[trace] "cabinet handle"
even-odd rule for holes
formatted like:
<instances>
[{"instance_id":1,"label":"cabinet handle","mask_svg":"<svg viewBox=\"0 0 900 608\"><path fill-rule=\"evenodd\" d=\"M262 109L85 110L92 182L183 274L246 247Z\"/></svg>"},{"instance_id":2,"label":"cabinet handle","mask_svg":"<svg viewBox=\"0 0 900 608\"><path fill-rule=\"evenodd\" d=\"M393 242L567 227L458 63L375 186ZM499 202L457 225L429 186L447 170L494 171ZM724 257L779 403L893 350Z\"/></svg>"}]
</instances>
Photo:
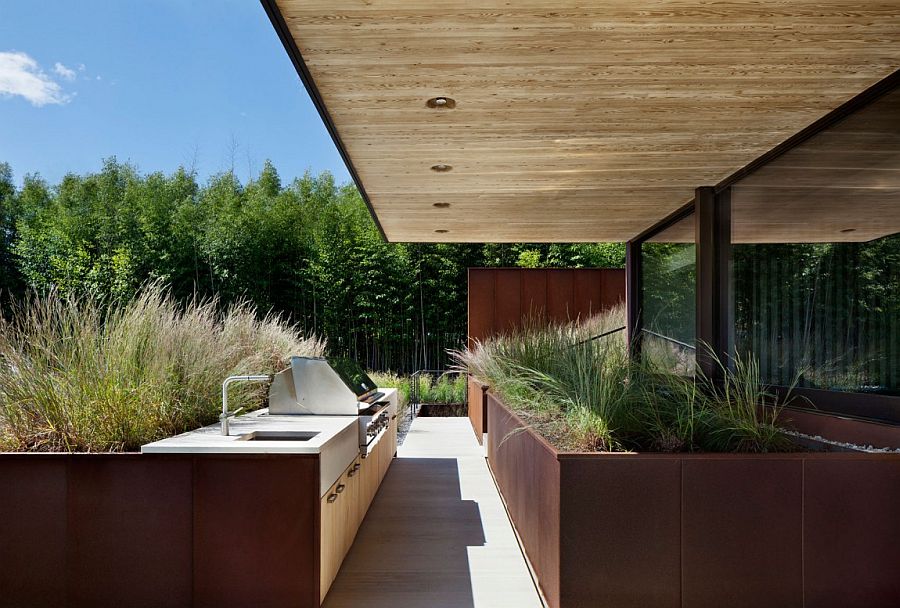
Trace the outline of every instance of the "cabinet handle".
<instances>
[{"instance_id":1,"label":"cabinet handle","mask_svg":"<svg viewBox=\"0 0 900 608\"><path fill-rule=\"evenodd\" d=\"M327 498L327 503L334 503L338 497L337 494L330 494Z\"/></svg>"},{"instance_id":2,"label":"cabinet handle","mask_svg":"<svg viewBox=\"0 0 900 608\"><path fill-rule=\"evenodd\" d=\"M359 463L355 463L353 467L353 471L357 471L361 468L361 464Z\"/></svg>"},{"instance_id":3,"label":"cabinet handle","mask_svg":"<svg viewBox=\"0 0 900 608\"><path fill-rule=\"evenodd\" d=\"M352 477L355 475L356 471L355 467L354 469L349 470L347 474L348 477Z\"/></svg>"},{"instance_id":4,"label":"cabinet handle","mask_svg":"<svg viewBox=\"0 0 900 608\"><path fill-rule=\"evenodd\" d=\"M338 484L338 485L336 488L336 493L342 493L345 489L345 485L343 484Z\"/></svg>"}]
</instances>

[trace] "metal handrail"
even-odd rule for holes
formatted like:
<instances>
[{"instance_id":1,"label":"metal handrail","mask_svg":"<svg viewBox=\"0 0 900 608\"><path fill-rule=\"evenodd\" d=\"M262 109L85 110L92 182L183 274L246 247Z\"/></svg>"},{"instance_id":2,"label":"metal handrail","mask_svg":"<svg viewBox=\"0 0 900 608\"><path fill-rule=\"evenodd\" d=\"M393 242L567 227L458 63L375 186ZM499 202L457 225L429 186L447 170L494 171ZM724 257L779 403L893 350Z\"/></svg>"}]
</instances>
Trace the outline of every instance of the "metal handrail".
<instances>
[{"instance_id":1,"label":"metal handrail","mask_svg":"<svg viewBox=\"0 0 900 608\"><path fill-rule=\"evenodd\" d=\"M682 347L688 349L696 351L696 346L691 345L670 337L652 331L645 328L641 330L655 337L657 337Z\"/></svg>"},{"instance_id":2,"label":"metal handrail","mask_svg":"<svg viewBox=\"0 0 900 608\"><path fill-rule=\"evenodd\" d=\"M580 345L617 333L621 331L625 331L627 327L623 326L618 328L604 332L600 334L593 336L578 342L573 345L574 346Z\"/></svg>"},{"instance_id":3,"label":"metal handrail","mask_svg":"<svg viewBox=\"0 0 900 608\"><path fill-rule=\"evenodd\" d=\"M462 375L466 373L461 370L429 370L416 370L410 377L409 417L410 421L414 419L418 414L421 403L419 397L419 384L418 380L421 375L428 374L438 379L443 376L450 375ZM465 392L463 404L467 404L468 394Z\"/></svg>"}]
</instances>

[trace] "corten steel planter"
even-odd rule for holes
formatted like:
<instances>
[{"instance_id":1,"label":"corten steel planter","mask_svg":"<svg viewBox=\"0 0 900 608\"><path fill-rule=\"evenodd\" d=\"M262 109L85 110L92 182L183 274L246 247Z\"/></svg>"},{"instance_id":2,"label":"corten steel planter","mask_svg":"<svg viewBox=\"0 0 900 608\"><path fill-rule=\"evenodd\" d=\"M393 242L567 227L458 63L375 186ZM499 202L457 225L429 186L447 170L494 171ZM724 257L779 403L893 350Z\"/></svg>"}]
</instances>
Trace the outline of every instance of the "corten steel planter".
<instances>
[{"instance_id":1,"label":"corten steel planter","mask_svg":"<svg viewBox=\"0 0 900 608\"><path fill-rule=\"evenodd\" d=\"M487 394L488 386L469 374L467 382L468 398L468 416L479 444L483 444L483 436L487 431Z\"/></svg>"},{"instance_id":2,"label":"corten steel planter","mask_svg":"<svg viewBox=\"0 0 900 608\"><path fill-rule=\"evenodd\" d=\"M174 455L105 453L101 454L2 454L0 461L0 606L82 607L115 606L142 607L319 606L318 547L319 469L316 455Z\"/></svg>"},{"instance_id":3,"label":"corten steel planter","mask_svg":"<svg viewBox=\"0 0 900 608\"><path fill-rule=\"evenodd\" d=\"M772 454L658 454L560 453L530 429L493 394L487 394L491 431L487 436L489 462L518 533L551 608L614 608L863 607L900 607L900 455L837 452Z\"/></svg>"}]
</instances>

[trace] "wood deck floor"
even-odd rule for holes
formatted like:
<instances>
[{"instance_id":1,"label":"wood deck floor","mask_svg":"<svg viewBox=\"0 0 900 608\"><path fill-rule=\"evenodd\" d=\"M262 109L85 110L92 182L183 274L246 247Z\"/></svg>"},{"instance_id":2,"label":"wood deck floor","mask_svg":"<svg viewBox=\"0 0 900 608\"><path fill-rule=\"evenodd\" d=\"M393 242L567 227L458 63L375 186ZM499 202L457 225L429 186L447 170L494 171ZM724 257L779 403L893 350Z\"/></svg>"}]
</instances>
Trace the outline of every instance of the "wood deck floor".
<instances>
[{"instance_id":1,"label":"wood deck floor","mask_svg":"<svg viewBox=\"0 0 900 608\"><path fill-rule=\"evenodd\" d=\"M542 604L484 458L467 418L416 418L371 507L338 576L325 600L325 608L540 608Z\"/></svg>"}]
</instances>

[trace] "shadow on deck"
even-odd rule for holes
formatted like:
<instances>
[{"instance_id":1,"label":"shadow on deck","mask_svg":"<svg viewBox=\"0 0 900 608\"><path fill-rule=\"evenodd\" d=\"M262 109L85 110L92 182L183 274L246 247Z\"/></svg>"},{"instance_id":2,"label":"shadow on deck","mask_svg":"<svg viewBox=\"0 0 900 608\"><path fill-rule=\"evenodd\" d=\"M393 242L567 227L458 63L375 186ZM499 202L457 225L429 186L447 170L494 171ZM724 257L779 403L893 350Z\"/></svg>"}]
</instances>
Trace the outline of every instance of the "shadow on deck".
<instances>
[{"instance_id":1,"label":"shadow on deck","mask_svg":"<svg viewBox=\"0 0 900 608\"><path fill-rule=\"evenodd\" d=\"M336 579L323 604L327 608L510 608L538 608L542 605L484 458L466 418L417 418L381 486Z\"/></svg>"}]
</instances>

